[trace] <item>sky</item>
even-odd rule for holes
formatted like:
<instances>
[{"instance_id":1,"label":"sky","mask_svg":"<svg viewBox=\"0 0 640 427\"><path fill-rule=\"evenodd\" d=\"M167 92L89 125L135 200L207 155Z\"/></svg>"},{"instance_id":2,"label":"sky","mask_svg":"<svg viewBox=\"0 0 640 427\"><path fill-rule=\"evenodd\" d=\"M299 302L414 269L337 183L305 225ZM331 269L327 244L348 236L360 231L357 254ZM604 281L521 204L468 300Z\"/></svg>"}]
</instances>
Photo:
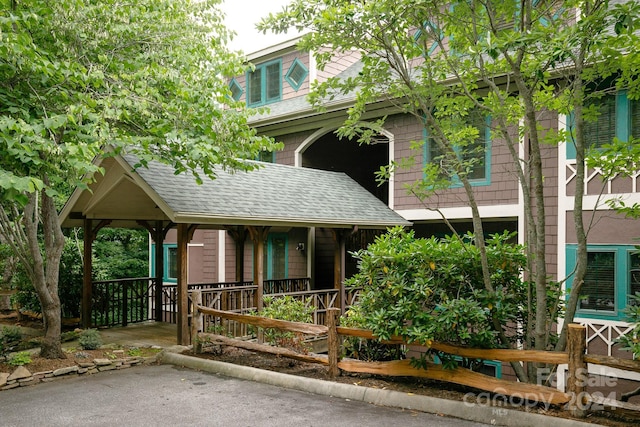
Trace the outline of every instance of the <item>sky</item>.
<instances>
[{"instance_id":1,"label":"sky","mask_svg":"<svg viewBox=\"0 0 640 427\"><path fill-rule=\"evenodd\" d=\"M273 45L294 38L297 34L295 31L277 35L269 33L264 35L255 29L255 24L271 12L277 12L281 10L283 6L289 3L289 0L224 0L221 7L226 16L225 22L228 28L233 29L237 34L229 45L232 49L244 51L245 54L249 54Z\"/></svg>"}]
</instances>

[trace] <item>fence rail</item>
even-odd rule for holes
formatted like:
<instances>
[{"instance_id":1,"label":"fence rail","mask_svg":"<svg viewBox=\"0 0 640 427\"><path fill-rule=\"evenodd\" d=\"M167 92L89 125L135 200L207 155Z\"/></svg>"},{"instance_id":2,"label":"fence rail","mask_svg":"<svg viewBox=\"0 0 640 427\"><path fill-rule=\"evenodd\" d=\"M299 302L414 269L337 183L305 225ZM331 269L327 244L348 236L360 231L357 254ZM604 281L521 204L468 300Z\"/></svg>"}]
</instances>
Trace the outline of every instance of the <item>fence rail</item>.
<instances>
[{"instance_id":1,"label":"fence rail","mask_svg":"<svg viewBox=\"0 0 640 427\"><path fill-rule=\"evenodd\" d=\"M407 359L388 362L366 362L355 360L339 360L340 344L339 335L371 339L376 338L371 331L337 326L338 309L327 309L326 326L282 321L215 310L202 305L202 294L196 291L189 296L195 302L191 332L194 351L199 352L204 342L234 346L279 355L309 362L327 365L331 376L337 375L339 370L391 376L413 376L451 382L513 397L550 404L562 405L575 416L586 416L586 409L592 403L604 404L614 408L640 411L640 406L621 402L603 402L587 393L583 383L585 377L587 361L636 371L640 370L640 362L616 360L586 355L585 328L579 325L569 325L569 344L566 352L500 349L473 349L435 342L429 347L463 357L502 361L541 362L556 364L568 363L567 392L546 386L507 381L462 368L446 369L441 365L429 362L426 370L413 367ZM300 354L287 349L233 339L216 334L203 333L199 327L205 317L215 317L258 327L267 327L300 332L311 335L328 335L329 356ZM393 337L386 343L409 345L401 337Z\"/></svg>"}]
</instances>

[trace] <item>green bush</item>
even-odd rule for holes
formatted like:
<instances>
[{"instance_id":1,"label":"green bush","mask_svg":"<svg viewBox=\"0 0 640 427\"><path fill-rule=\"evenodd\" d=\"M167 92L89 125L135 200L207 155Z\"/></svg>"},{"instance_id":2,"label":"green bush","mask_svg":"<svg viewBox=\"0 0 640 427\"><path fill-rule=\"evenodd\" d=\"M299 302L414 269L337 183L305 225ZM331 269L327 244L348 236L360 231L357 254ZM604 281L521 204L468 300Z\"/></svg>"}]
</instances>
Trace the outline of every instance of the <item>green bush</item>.
<instances>
[{"instance_id":1,"label":"green bush","mask_svg":"<svg viewBox=\"0 0 640 427\"><path fill-rule=\"evenodd\" d=\"M21 366L26 365L32 362L31 355L29 352L25 351L14 354L9 360L8 363L12 366Z\"/></svg>"},{"instance_id":2,"label":"green bush","mask_svg":"<svg viewBox=\"0 0 640 427\"><path fill-rule=\"evenodd\" d=\"M520 275L526 260L522 247L508 243L514 236L508 233L491 236L486 242L493 292L484 288L479 251L475 245L473 235L424 239L415 237L413 232L396 227L381 235L367 249L352 253L358 261L359 272L345 282L346 286L362 288L358 305L363 317L363 326L371 330L381 340L386 340L395 334L409 341L428 346L434 340L468 347L493 348L502 346L497 335L502 332L514 343L522 339L514 325L525 320L526 294ZM455 360L446 354L434 353L445 365L456 364ZM492 325L498 325L503 330L496 330Z\"/></svg>"},{"instance_id":3,"label":"green bush","mask_svg":"<svg viewBox=\"0 0 640 427\"><path fill-rule=\"evenodd\" d=\"M398 345L383 344L375 340L353 337L344 337L342 347L344 356L366 361L386 361L403 359L407 356L404 346ZM367 328L366 318L360 305L352 305L340 319L340 326L359 328Z\"/></svg>"},{"instance_id":4,"label":"green bush","mask_svg":"<svg viewBox=\"0 0 640 427\"><path fill-rule=\"evenodd\" d=\"M87 329L80 333L79 340L79 344L82 349L87 350L94 350L99 348L102 344L102 340L98 330L94 329Z\"/></svg>"},{"instance_id":5,"label":"green bush","mask_svg":"<svg viewBox=\"0 0 640 427\"><path fill-rule=\"evenodd\" d=\"M21 330L17 327L13 326L3 326L0 332L0 357L4 357L10 352L17 348L21 341L23 337Z\"/></svg>"},{"instance_id":6,"label":"green bush","mask_svg":"<svg viewBox=\"0 0 640 427\"><path fill-rule=\"evenodd\" d=\"M259 316L282 320L295 322L312 323L312 315L315 309L311 304L311 300L297 300L289 295L281 297L264 297L264 308L258 314ZM303 342L303 334L284 331L272 328L266 328L264 331L265 340L270 344L289 348L299 351L307 352Z\"/></svg>"}]
</instances>

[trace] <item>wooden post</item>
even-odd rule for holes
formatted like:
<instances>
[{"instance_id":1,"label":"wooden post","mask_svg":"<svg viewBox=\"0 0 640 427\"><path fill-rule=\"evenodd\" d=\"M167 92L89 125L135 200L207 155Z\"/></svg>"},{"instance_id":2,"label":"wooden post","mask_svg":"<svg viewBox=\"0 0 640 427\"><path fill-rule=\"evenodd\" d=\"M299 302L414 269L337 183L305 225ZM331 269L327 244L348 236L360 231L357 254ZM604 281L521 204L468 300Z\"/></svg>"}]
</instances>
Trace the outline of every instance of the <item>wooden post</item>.
<instances>
[{"instance_id":1,"label":"wooden post","mask_svg":"<svg viewBox=\"0 0 640 427\"><path fill-rule=\"evenodd\" d=\"M195 290L190 292L192 304L192 312L191 335L191 340L193 352L197 354L202 351L202 345L198 336L198 332L204 328L202 324L203 320L202 314L199 309L199 306L202 305L202 294L200 290Z\"/></svg>"},{"instance_id":2,"label":"wooden post","mask_svg":"<svg viewBox=\"0 0 640 427\"><path fill-rule=\"evenodd\" d=\"M85 329L91 327L91 313L92 309L91 305L92 297L92 251L93 237L92 220L87 218L84 219L83 240L84 244L83 251L83 276L82 299L82 310L81 315L82 325Z\"/></svg>"},{"instance_id":3,"label":"wooden post","mask_svg":"<svg viewBox=\"0 0 640 427\"><path fill-rule=\"evenodd\" d=\"M567 376L567 393L571 395L571 399L567 406L567 408L574 417L584 418L587 414L586 407L587 403L585 399L588 374L587 364L584 359L586 347L586 327L578 324L569 324L567 332L568 373Z\"/></svg>"},{"instance_id":4,"label":"wooden post","mask_svg":"<svg viewBox=\"0 0 640 427\"><path fill-rule=\"evenodd\" d=\"M248 229L252 239L254 247L253 249L254 261L253 281L257 288L254 298L254 304L258 312L263 308L264 278L265 276L264 253L265 240L271 227L258 227L250 226Z\"/></svg>"},{"instance_id":5,"label":"wooden post","mask_svg":"<svg viewBox=\"0 0 640 427\"><path fill-rule=\"evenodd\" d=\"M235 280L238 282L244 282L244 252L245 242L247 235L247 231L244 226L238 226L236 227L230 227L226 228L226 230L232 238L234 242L235 246Z\"/></svg>"},{"instance_id":6,"label":"wooden post","mask_svg":"<svg viewBox=\"0 0 640 427\"><path fill-rule=\"evenodd\" d=\"M327 317L328 339L328 358L329 366L328 373L331 378L334 378L340 374L338 366L340 350L340 343L337 331L338 318L341 312L340 308L329 308L326 313Z\"/></svg>"},{"instance_id":7,"label":"wooden post","mask_svg":"<svg viewBox=\"0 0 640 427\"><path fill-rule=\"evenodd\" d=\"M177 309L178 313L177 326L177 343L185 346L189 344L188 309L188 243L192 238L195 227L184 224L178 224L177 237L177 256L178 260L177 289Z\"/></svg>"},{"instance_id":8,"label":"wooden post","mask_svg":"<svg viewBox=\"0 0 640 427\"><path fill-rule=\"evenodd\" d=\"M335 244L334 251L334 289L339 290L337 305L343 313L346 308L344 285L346 260L345 256L346 254L346 238L351 234L352 230L346 230L332 229Z\"/></svg>"},{"instance_id":9,"label":"wooden post","mask_svg":"<svg viewBox=\"0 0 640 427\"><path fill-rule=\"evenodd\" d=\"M163 225L162 221L157 221L156 224L153 235L153 239L155 243L155 290L154 288L155 298L154 302L155 306L155 310L154 317L157 322L161 322L163 319L163 309L162 304L163 300L162 295L164 271L164 249L163 247L165 234L163 230Z\"/></svg>"}]
</instances>

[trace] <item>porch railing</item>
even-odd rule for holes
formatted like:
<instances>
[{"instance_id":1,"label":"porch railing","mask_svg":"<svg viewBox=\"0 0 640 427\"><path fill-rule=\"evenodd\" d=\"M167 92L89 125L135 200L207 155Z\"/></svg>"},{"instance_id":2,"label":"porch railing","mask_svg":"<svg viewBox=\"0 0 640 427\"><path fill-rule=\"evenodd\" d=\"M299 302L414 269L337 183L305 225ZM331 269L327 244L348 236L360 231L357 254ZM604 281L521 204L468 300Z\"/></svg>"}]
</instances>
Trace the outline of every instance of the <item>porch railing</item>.
<instances>
[{"instance_id":1,"label":"porch railing","mask_svg":"<svg viewBox=\"0 0 640 427\"><path fill-rule=\"evenodd\" d=\"M132 278L93 282L92 297L91 325L95 327L126 326L130 323L144 322L153 318L154 301L152 297L155 283L155 278Z\"/></svg>"},{"instance_id":2,"label":"porch railing","mask_svg":"<svg viewBox=\"0 0 640 427\"><path fill-rule=\"evenodd\" d=\"M155 278L133 278L93 282L92 309L92 326L98 327L125 326L130 323L142 322L156 318ZM202 290L204 305L211 308L245 314L255 309L254 298L257 287L250 281L238 282L196 283L188 285L188 290ZM314 307L313 320L315 324L324 324L327 309L336 307L339 291L334 289L310 290L310 278L289 278L288 279L268 280L264 281L264 295L272 295L276 296L291 295L295 298L307 301ZM161 320L170 323L177 323L177 284L164 284L162 288L161 305ZM352 305L357 297L357 292L346 291L346 306ZM236 336L244 331L227 325L228 333L232 333Z\"/></svg>"}]
</instances>

